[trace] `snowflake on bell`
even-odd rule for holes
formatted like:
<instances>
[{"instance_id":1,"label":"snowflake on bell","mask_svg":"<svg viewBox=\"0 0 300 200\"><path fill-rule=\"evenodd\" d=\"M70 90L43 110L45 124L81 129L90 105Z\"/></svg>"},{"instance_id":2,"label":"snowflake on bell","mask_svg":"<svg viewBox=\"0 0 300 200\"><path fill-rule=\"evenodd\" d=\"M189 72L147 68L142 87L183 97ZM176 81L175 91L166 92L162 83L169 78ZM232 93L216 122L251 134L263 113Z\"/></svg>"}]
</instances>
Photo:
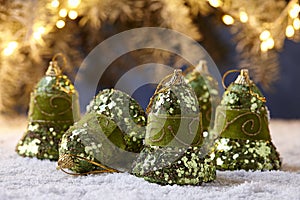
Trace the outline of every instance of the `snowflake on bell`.
<instances>
[{"instance_id":1,"label":"snowflake on bell","mask_svg":"<svg viewBox=\"0 0 300 200\"><path fill-rule=\"evenodd\" d=\"M269 113L265 104L266 100L258 88L249 77L248 70L246 69L241 69L240 74L234 82L229 85L224 94L220 105L217 107L214 131L220 133L220 138L216 139L215 150L212 154L216 162L217 169L222 170L263 170L276 170L280 169L281 165L279 154L272 142L269 127ZM223 83L225 77L230 71L223 76Z\"/></svg>"}]
</instances>

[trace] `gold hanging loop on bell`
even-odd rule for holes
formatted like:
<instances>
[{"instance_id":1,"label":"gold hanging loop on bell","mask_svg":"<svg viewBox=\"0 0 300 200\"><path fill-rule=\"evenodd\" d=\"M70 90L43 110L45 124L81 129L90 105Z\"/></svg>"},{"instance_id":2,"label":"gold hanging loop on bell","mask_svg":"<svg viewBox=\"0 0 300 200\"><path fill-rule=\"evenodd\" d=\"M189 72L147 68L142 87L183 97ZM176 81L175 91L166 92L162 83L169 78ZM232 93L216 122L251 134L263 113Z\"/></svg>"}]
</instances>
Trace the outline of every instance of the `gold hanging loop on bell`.
<instances>
[{"instance_id":1,"label":"gold hanging loop on bell","mask_svg":"<svg viewBox=\"0 0 300 200\"><path fill-rule=\"evenodd\" d=\"M225 73L224 74L222 78L222 84L225 90L226 88L227 90L227 86L225 84L225 80L228 75L232 73L239 72L240 72L239 76L237 78L234 82L234 83L239 84L250 86L254 83L252 82L254 81L250 80L249 73L248 69L243 69L239 70L230 70ZM251 87L249 87L249 93L253 96L259 99L260 101L265 102L266 102L266 98L261 96L260 95L256 93L251 90Z\"/></svg>"},{"instance_id":2,"label":"gold hanging loop on bell","mask_svg":"<svg viewBox=\"0 0 300 200\"><path fill-rule=\"evenodd\" d=\"M54 55L52 59L52 62L54 62L58 63L58 58L61 58L63 62L63 65L60 65L60 67L65 67L67 65L67 61L65 55L62 53L58 53ZM57 65L58 67L58 64Z\"/></svg>"},{"instance_id":3,"label":"gold hanging loop on bell","mask_svg":"<svg viewBox=\"0 0 300 200\"><path fill-rule=\"evenodd\" d=\"M240 72L240 70L237 70L233 69L235 70L230 70L224 73L224 74L222 78L222 85L225 90L227 89L227 86L225 84L225 80L228 75L232 73Z\"/></svg>"}]
</instances>

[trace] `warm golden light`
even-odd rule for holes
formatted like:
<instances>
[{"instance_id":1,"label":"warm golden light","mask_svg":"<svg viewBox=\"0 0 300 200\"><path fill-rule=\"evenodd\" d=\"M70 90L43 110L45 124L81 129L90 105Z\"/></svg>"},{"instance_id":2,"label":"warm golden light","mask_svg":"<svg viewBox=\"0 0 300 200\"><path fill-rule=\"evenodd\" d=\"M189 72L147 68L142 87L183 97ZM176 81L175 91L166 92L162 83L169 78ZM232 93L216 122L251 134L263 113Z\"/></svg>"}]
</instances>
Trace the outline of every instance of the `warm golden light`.
<instances>
[{"instance_id":1,"label":"warm golden light","mask_svg":"<svg viewBox=\"0 0 300 200\"><path fill-rule=\"evenodd\" d=\"M298 17L300 10L300 5L299 4L295 4L289 12L289 16L292 18L294 18Z\"/></svg>"},{"instance_id":2,"label":"warm golden light","mask_svg":"<svg viewBox=\"0 0 300 200\"><path fill-rule=\"evenodd\" d=\"M61 9L59 12L59 16L62 17L66 17L68 13L66 9Z\"/></svg>"},{"instance_id":3,"label":"warm golden light","mask_svg":"<svg viewBox=\"0 0 300 200\"><path fill-rule=\"evenodd\" d=\"M248 20L248 16L246 12L244 11L240 11L240 20L242 23L246 23Z\"/></svg>"},{"instance_id":4,"label":"warm golden light","mask_svg":"<svg viewBox=\"0 0 300 200\"><path fill-rule=\"evenodd\" d=\"M41 38L41 34L38 32L34 32L33 34L33 38L36 40L40 40Z\"/></svg>"},{"instance_id":5,"label":"warm golden light","mask_svg":"<svg viewBox=\"0 0 300 200\"><path fill-rule=\"evenodd\" d=\"M68 6L71 8L77 8L81 2L80 0L68 0Z\"/></svg>"},{"instance_id":6,"label":"warm golden light","mask_svg":"<svg viewBox=\"0 0 300 200\"><path fill-rule=\"evenodd\" d=\"M69 11L68 15L70 19L74 20L75 19L78 17L78 13L76 11L72 10L70 11Z\"/></svg>"},{"instance_id":7,"label":"warm golden light","mask_svg":"<svg viewBox=\"0 0 300 200\"><path fill-rule=\"evenodd\" d=\"M60 4L58 0L54 0L51 2L51 6L54 8L55 8L59 7L59 3Z\"/></svg>"},{"instance_id":8,"label":"warm golden light","mask_svg":"<svg viewBox=\"0 0 300 200\"><path fill-rule=\"evenodd\" d=\"M260 46L261 51L264 52L268 51L269 47L268 49L268 45L266 41L263 41Z\"/></svg>"},{"instance_id":9,"label":"warm golden light","mask_svg":"<svg viewBox=\"0 0 300 200\"><path fill-rule=\"evenodd\" d=\"M260 35L259 37L261 41L264 41L268 39L271 35L271 34L268 30L264 30Z\"/></svg>"},{"instance_id":10,"label":"warm golden light","mask_svg":"<svg viewBox=\"0 0 300 200\"><path fill-rule=\"evenodd\" d=\"M288 25L286 28L286 32L285 33L287 37L293 37L295 33L294 29L292 25Z\"/></svg>"},{"instance_id":11,"label":"warm golden light","mask_svg":"<svg viewBox=\"0 0 300 200\"><path fill-rule=\"evenodd\" d=\"M299 18L295 18L293 21L293 26L295 30L299 30L300 28L300 19Z\"/></svg>"},{"instance_id":12,"label":"warm golden light","mask_svg":"<svg viewBox=\"0 0 300 200\"><path fill-rule=\"evenodd\" d=\"M228 25L232 25L234 22L234 20L232 16L228 15L223 15L222 20L224 23L224 24Z\"/></svg>"},{"instance_id":13,"label":"warm golden light","mask_svg":"<svg viewBox=\"0 0 300 200\"><path fill-rule=\"evenodd\" d=\"M223 3L219 0L208 0L208 2L211 6L216 8L221 6L222 4Z\"/></svg>"},{"instance_id":14,"label":"warm golden light","mask_svg":"<svg viewBox=\"0 0 300 200\"><path fill-rule=\"evenodd\" d=\"M60 29L64 27L65 26L65 22L62 20L58 20L56 23L56 27Z\"/></svg>"},{"instance_id":15,"label":"warm golden light","mask_svg":"<svg viewBox=\"0 0 300 200\"><path fill-rule=\"evenodd\" d=\"M36 28L33 34L33 38L36 40L40 40L42 35L43 34L44 34L46 30L45 27L41 26L37 28Z\"/></svg>"},{"instance_id":16,"label":"warm golden light","mask_svg":"<svg viewBox=\"0 0 300 200\"><path fill-rule=\"evenodd\" d=\"M6 48L3 50L3 54L6 56L8 56L12 55L15 50L18 46L18 43L16 41L12 41L8 43Z\"/></svg>"},{"instance_id":17,"label":"warm golden light","mask_svg":"<svg viewBox=\"0 0 300 200\"><path fill-rule=\"evenodd\" d=\"M269 38L265 41L267 45L268 49L273 49L275 44L274 39L271 37Z\"/></svg>"}]
</instances>

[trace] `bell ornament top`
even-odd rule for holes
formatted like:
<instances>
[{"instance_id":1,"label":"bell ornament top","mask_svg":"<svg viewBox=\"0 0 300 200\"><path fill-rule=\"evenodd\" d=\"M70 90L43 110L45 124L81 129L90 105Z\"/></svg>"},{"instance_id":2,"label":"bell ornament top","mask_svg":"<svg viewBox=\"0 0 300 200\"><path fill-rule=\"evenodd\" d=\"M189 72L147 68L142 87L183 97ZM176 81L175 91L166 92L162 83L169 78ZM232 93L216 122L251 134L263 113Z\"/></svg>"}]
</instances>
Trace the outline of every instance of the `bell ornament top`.
<instances>
[{"instance_id":1,"label":"bell ornament top","mask_svg":"<svg viewBox=\"0 0 300 200\"><path fill-rule=\"evenodd\" d=\"M61 69L59 67L57 61L50 61L49 66L46 72L46 75L49 76L57 76L62 75Z\"/></svg>"},{"instance_id":2,"label":"bell ornament top","mask_svg":"<svg viewBox=\"0 0 300 200\"><path fill-rule=\"evenodd\" d=\"M240 74L237 78L234 83L238 84L247 85L251 85L252 83L251 79L250 81L249 73L248 69L241 69Z\"/></svg>"},{"instance_id":3,"label":"bell ornament top","mask_svg":"<svg viewBox=\"0 0 300 200\"><path fill-rule=\"evenodd\" d=\"M195 69L197 71L200 73L210 74L209 73L207 63L205 60L200 60L198 64Z\"/></svg>"}]
</instances>

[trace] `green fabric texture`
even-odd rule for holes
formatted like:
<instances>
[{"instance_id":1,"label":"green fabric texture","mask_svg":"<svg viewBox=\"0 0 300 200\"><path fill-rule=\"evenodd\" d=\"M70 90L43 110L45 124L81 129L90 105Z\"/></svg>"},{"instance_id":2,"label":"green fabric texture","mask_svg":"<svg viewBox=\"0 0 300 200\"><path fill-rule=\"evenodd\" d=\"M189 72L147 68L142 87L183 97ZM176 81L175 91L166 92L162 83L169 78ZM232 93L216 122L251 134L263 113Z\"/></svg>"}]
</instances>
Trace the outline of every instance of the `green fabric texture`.
<instances>
[{"instance_id":1,"label":"green fabric texture","mask_svg":"<svg viewBox=\"0 0 300 200\"><path fill-rule=\"evenodd\" d=\"M189 116L185 115L184 117L179 115L175 116L164 115L160 114L156 114L150 113L148 116L148 122L149 124L147 128L145 143L147 145L160 146L162 147L171 146L175 147L200 146L203 140L201 127L201 123L199 119L199 115L194 114Z\"/></svg>"},{"instance_id":2,"label":"green fabric texture","mask_svg":"<svg viewBox=\"0 0 300 200\"><path fill-rule=\"evenodd\" d=\"M151 111L148 116L148 122L146 130L146 137L145 144L149 145L165 147L166 146L179 147L186 146L200 146L204 137L202 136L203 128L197 98L191 87L187 84L185 82L182 75L175 77L175 74L171 79L169 83L165 83L159 91L152 97L153 101L151 107Z\"/></svg>"},{"instance_id":3,"label":"green fabric texture","mask_svg":"<svg viewBox=\"0 0 300 200\"><path fill-rule=\"evenodd\" d=\"M268 112L264 102L264 98L261 92L253 82L249 79L248 75L244 75L240 74L237 80L242 80L241 83L237 82L232 82L224 93L222 98L221 103L216 110L216 115L214 131L220 133L221 137L225 137L234 139L257 140L266 140L270 141L271 139L268 126Z\"/></svg>"},{"instance_id":4,"label":"green fabric texture","mask_svg":"<svg viewBox=\"0 0 300 200\"><path fill-rule=\"evenodd\" d=\"M60 150L61 157L66 154L74 154L116 170L130 172L132 171L131 166L136 157L136 153L140 152L144 146L146 119L146 115L142 108L135 100L125 93L121 91L112 89L106 89L97 94L87 107L87 112L81 120L74 125L74 127L70 128L63 138ZM76 158L72 158L75 165L69 168L73 171L79 173L88 173L97 170L101 170L101 167L95 165L81 159Z\"/></svg>"},{"instance_id":5,"label":"green fabric texture","mask_svg":"<svg viewBox=\"0 0 300 200\"><path fill-rule=\"evenodd\" d=\"M34 92L31 93L31 96L29 112L29 121L53 121L57 123L66 123L71 125L75 121L79 120L79 110L78 95L75 90L72 91L68 88L67 94L65 88L62 89L58 86L59 82L70 82L65 76L60 76L56 77L52 76L46 76L40 80L40 81L37 85Z\"/></svg>"},{"instance_id":6,"label":"green fabric texture","mask_svg":"<svg viewBox=\"0 0 300 200\"><path fill-rule=\"evenodd\" d=\"M94 113L88 113L83 116L81 120L74 124L63 136L59 151L61 157L65 155L75 155L83 157L91 161L104 165L104 166L122 171L131 171L131 165L135 158L135 154L128 154L126 150L126 142L124 139L122 132L115 122L105 115ZM103 170L103 168L82 159L70 156L72 159L73 165L71 165L69 169L77 173L86 173L98 170ZM62 161L59 159L59 165L63 165Z\"/></svg>"},{"instance_id":7,"label":"green fabric texture","mask_svg":"<svg viewBox=\"0 0 300 200\"><path fill-rule=\"evenodd\" d=\"M145 113L139 104L132 98L127 94L121 91L113 89L105 89L98 94L90 103L87 108L87 113L96 113L105 115L112 119L120 129L123 133L126 144L127 151L139 153L141 151L144 145L143 142L145 137L147 120Z\"/></svg>"},{"instance_id":8,"label":"green fabric texture","mask_svg":"<svg viewBox=\"0 0 300 200\"><path fill-rule=\"evenodd\" d=\"M241 70L241 73L235 82L231 83L225 92L222 99L221 104L217 108L215 126L213 131L219 133L221 137L216 140L215 146L215 150L212 154L216 161L217 169L222 170L276 170L280 168L281 163L279 154L271 141L271 137L269 127L268 111L265 105L265 99L261 92L253 82L249 78L247 70Z\"/></svg>"},{"instance_id":9,"label":"green fabric texture","mask_svg":"<svg viewBox=\"0 0 300 200\"><path fill-rule=\"evenodd\" d=\"M41 159L57 160L59 155L58 150L58 145L62 136L71 125L80 118L80 112L77 92L67 76L59 74L54 75L45 75L37 84L34 90L31 94L28 117L28 124L27 129L20 141L18 143L16 149L17 153L23 156L34 157Z\"/></svg>"},{"instance_id":10,"label":"green fabric texture","mask_svg":"<svg viewBox=\"0 0 300 200\"><path fill-rule=\"evenodd\" d=\"M205 131L209 130L210 126L213 127L213 121L211 121L212 115L215 111L215 107L219 104L220 100L218 89L218 84L216 80L210 75L206 73L201 73L196 69L193 70L193 71L185 75L185 78L194 91L198 99L199 108L201 113L201 117L203 129Z\"/></svg>"},{"instance_id":11,"label":"green fabric texture","mask_svg":"<svg viewBox=\"0 0 300 200\"><path fill-rule=\"evenodd\" d=\"M262 106L260 112L252 112L248 109L229 109L224 106L217 106L216 118L217 122L215 127L217 132L221 132L221 137L225 137L234 139L255 140L266 140L270 141L271 139L269 132L267 112Z\"/></svg>"},{"instance_id":12,"label":"green fabric texture","mask_svg":"<svg viewBox=\"0 0 300 200\"><path fill-rule=\"evenodd\" d=\"M203 130L197 98L191 87L184 81L181 70L175 70L172 77L168 76L160 83L155 93L151 99L148 107L150 110L146 132L145 146L133 166L133 172L136 176L141 177L148 181L164 185L168 184L187 185L199 185L203 182L208 182L215 179L216 173L213 162L207 157L202 148L203 136Z\"/></svg>"}]
</instances>

